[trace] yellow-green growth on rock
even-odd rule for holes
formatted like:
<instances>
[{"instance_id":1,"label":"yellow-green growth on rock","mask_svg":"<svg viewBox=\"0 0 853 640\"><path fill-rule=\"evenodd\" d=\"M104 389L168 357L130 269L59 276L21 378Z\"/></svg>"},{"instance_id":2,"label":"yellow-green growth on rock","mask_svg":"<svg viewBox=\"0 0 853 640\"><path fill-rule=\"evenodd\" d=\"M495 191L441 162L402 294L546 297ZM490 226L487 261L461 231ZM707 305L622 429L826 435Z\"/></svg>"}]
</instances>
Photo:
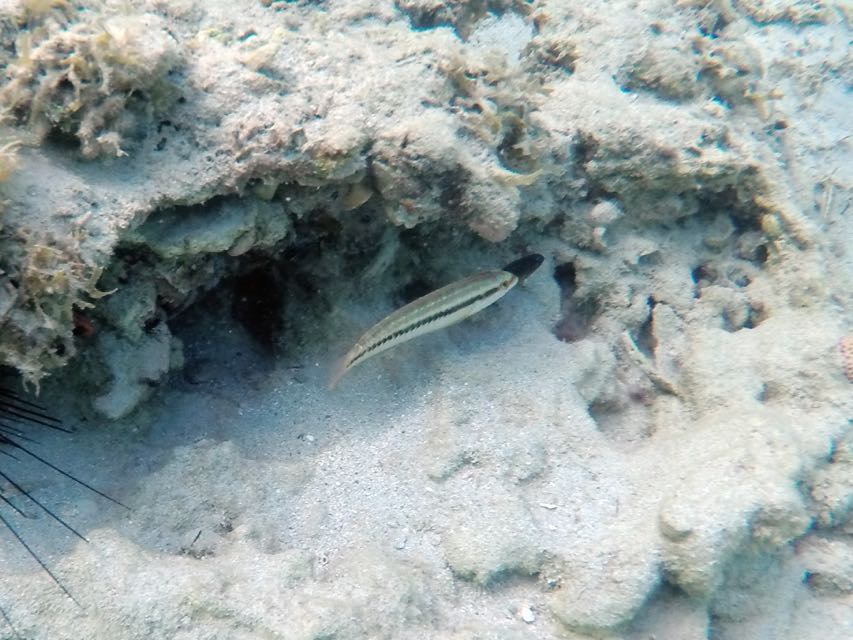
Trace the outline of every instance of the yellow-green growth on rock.
<instances>
[{"instance_id":1,"label":"yellow-green growth on rock","mask_svg":"<svg viewBox=\"0 0 853 640\"><path fill-rule=\"evenodd\" d=\"M103 16L93 11L82 11L69 17L67 11L33 10L20 19L28 21L20 31L16 43L16 56L5 70L5 86L0 93L0 101L20 123L27 123L39 138L55 131L78 139L82 155L89 159L107 155L120 156L125 154L122 145L125 135L137 125L139 117L162 110L177 93L166 75L180 64L181 57L177 43L167 31L161 18L152 14ZM58 3L38 2L36 8L53 7Z\"/></svg>"}]
</instances>

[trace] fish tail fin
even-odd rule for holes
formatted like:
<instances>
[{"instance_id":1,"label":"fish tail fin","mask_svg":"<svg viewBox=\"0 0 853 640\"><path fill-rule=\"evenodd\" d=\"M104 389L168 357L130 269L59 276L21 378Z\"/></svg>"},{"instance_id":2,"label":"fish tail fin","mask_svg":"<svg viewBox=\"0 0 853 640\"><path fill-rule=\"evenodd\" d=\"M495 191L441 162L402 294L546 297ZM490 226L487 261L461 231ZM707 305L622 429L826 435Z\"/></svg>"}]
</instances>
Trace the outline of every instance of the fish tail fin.
<instances>
[{"instance_id":1,"label":"fish tail fin","mask_svg":"<svg viewBox=\"0 0 853 640\"><path fill-rule=\"evenodd\" d=\"M333 390L344 375L345 375L349 368L349 364L348 353L347 355L340 357L336 362L332 370L327 386L327 390Z\"/></svg>"}]
</instances>

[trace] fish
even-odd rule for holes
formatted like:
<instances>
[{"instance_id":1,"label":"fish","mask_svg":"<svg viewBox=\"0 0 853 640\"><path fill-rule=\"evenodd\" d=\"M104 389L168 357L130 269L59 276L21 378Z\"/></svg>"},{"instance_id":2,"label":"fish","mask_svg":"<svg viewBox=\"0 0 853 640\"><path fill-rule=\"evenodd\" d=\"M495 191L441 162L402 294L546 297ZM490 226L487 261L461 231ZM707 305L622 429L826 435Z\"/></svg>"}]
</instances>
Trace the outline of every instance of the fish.
<instances>
[{"instance_id":1,"label":"fish","mask_svg":"<svg viewBox=\"0 0 853 640\"><path fill-rule=\"evenodd\" d=\"M488 307L504 296L511 289L530 275L543 263L544 257L538 254L531 254L510 263L501 269L483 271L454 282L425 295L393 312L366 331L337 363L329 380L328 388L332 390L350 369L373 356L412 339L453 325Z\"/></svg>"}]
</instances>

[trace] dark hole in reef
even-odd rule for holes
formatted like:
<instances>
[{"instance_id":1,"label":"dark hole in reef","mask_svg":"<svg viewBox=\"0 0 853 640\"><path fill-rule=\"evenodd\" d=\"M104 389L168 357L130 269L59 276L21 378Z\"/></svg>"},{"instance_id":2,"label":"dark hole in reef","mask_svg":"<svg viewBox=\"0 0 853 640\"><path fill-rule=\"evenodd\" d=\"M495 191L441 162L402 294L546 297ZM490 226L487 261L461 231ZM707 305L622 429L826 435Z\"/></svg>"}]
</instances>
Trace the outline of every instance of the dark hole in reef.
<instances>
[{"instance_id":1,"label":"dark hole in reef","mask_svg":"<svg viewBox=\"0 0 853 640\"><path fill-rule=\"evenodd\" d=\"M53 127L48 133L43 142L44 145L49 146L61 151L66 151L74 153L80 148L80 144L78 138L72 133Z\"/></svg>"},{"instance_id":2,"label":"dark hole in reef","mask_svg":"<svg viewBox=\"0 0 853 640\"><path fill-rule=\"evenodd\" d=\"M135 91L126 97L125 109L143 110L148 107L149 107L152 101L151 95L144 91Z\"/></svg>"},{"instance_id":3,"label":"dark hole in reef","mask_svg":"<svg viewBox=\"0 0 853 640\"><path fill-rule=\"evenodd\" d=\"M114 263L123 265L122 269L118 272L117 282L124 284L132 277L132 271L134 266L139 265L143 268L152 263L152 256L145 251L135 246L124 244L119 244L116 248L114 254ZM103 289L111 289L116 285L109 279L105 279L99 282L99 286Z\"/></svg>"},{"instance_id":4,"label":"dark hole in reef","mask_svg":"<svg viewBox=\"0 0 853 640\"><path fill-rule=\"evenodd\" d=\"M312 225L312 231L316 234L321 246L329 246L329 243L336 243L340 240L344 230L342 222L325 211L321 209L315 209L309 214L312 218L312 222L308 224Z\"/></svg>"},{"instance_id":5,"label":"dark hole in reef","mask_svg":"<svg viewBox=\"0 0 853 640\"><path fill-rule=\"evenodd\" d=\"M704 265L700 265L696 267L691 271L691 277L694 283L698 284L703 278L704 272Z\"/></svg>"},{"instance_id":6,"label":"dark hole in reef","mask_svg":"<svg viewBox=\"0 0 853 640\"><path fill-rule=\"evenodd\" d=\"M736 188L730 186L718 191L704 190L698 194L698 200L699 208L701 213L711 213L715 215L720 212L733 212L738 210L738 194ZM737 225L737 220L732 216L733 223Z\"/></svg>"},{"instance_id":7,"label":"dark hole in reef","mask_svg":"<svg viewBox=\"0 0 853 640\"><path fill-rule=\"evenodd\" d=\"M754 257L755 261L759 264L765 264L769 256L768 245L762 244L755 247L755 253Z\"/></svg>"},{"instance_id":8,"label":"dark hole in reef","mask_svg":"<svg viewBox=\"0 0 853 640\"><path fill-rule=\"evenodd\" d=\"M766 319L767 315L765 311L761 306L750 304L748 307L746 317L742 319L738 316L733 314L728 311L724 311L722 315L723 323L723 329L730 333L736 332L742 329L752 329L756 327Z\"/></svg>"},{"instance_id":9,"label":"dark hole in reef","mask_svg":"<svg viewBox=\"0 0 853 640\"><path fill-rule=\"evenodd\" d=\"M713 101L719 104L727 109L731 110L733 107L732 103L719 94L715 94L711 97ZM705 77L708 75L700 71L699 77Z\"/></svg>"},{"instance_id":10,"label":"dark hole in reef","mask_svg":"<svg viewBox=\"0 0 853 640\"><path fill-rule=\"evenodd\" d=\"M231 282L232 292L231 315L244 326L247 331L256 341L265 346L272 347L283 328L283 312L284 302L283 287L270 266L262 266L235 277Z\"/></svg>"},{"instance_id":11,"label":"dark hole in reef","mask_svg":"<svg viewBox=\"0 0 853 640\"><path fill-rule=\"evenodd\" d=\"M730 218L734 226L735 233L739 235L749 231L755 231L760 230L760 216L753 210L734 209Z\"/></svg>"},{"instance_id":12,"label":"dark hole in reef","mask_svg":"<svg viewBox=\"0 0 853 640\"><path fill-rule=\"evenodd\" d=\"M504 131L503 137L497 148L498 153L504 166L513 171L523 173L529 173L535 170L535 160L525 155L523 143L533 128L524 120L524 114L508 113L502 118Z\"/></svg>"},{"instance_id":13,"label":"dark hole in reef","mask_svg":"<svg viewBox=\"0 0 853 640\"><path fill-rule=\"evenodd\" d=\"M86 338L92 334L89 332L94 330L94 326L89 322L85 320L79 320L79 322L75 316L75 322L74 326L72 330L72 334L77 338ZM89 329L90 325L93 328Z\"/></svg>"},{"instance_id":14,"label":"dark hole in reef","mask_svg":"<svg viewBox=\"0 0 853 640\"><path fill-rule=\"evenodd\" d=\"M56 88L58 92L71 93L73 94L75 90L72 82L66 78L64 78L57 84Z\"/></svg>"},{"instance_id":15,"label":"dark hole in reef","mask_svg":"<svg viewBox=\"0 0 853 640\"><path fill-rule=\"evenodd\" d=\"M559 339L566 342L575 342L581 340L589 334L592 321L598 313L598 306L594 300L582 300L576 298L577 284L577 273L574 263L569 262L557 266L554 271L554 277L561 291L561 318L553 329L555 336Z\"/></svg>"},{"instance_id":16,"label":"dark hole in reef","mask_svg":"<svg viewBox=\"0 0 853 640\"><path fill-rule=\"evenodd\" d=\"M441 189L439 200L440 205L445 208L450 208L457 207L462 200L464 191L464 184L460 181L460 177L452 172L446 172L439 178L438 183Z\"/></svg>"},{"instance_id":17,"label":"dark hole in reef","mask_svg":"<svg viewBox=\"0 0 853 640\"><path fill-rule=\"evenodd\" d=\"M702 287L712 284L717 280L718 276L715 269L708 263L704 263L695 267L691 272L692 279L695 285L693 294L694 298L700 298Z\"/></svg>"},{"instance_id":18,"label":"dark hole in reef","mask_svg":"<svg viewBox=\"0 0 853 640\"><path fill-rule=\"evenodd\" d=\"M556 266L554 272L554 277L561 290L564 297L571 297L575 294L577 287L577 276L575 264L571 262L568 262Z\"/></svg>"},{"instance_id":19,"label":"dark hole in reef","mask_svg":"<svg viewBox=\"0 0 853 640\"><path fill-rule=\"evenodd\" d=\"M593 136L580 133L571 148L573 158L576 158L579 165L586 165L595 155L600 145Z\"/></svg>"},{"instance_id":20,"label":"dark hole in reef","mask_svg":"<svg viewBox=\"0 0 853 640\"><path fill-rule=\"evenodd\" d=\"M150 333L154 329L161 323L162 319L158 316L154 316L145 320L143 326L145 333Z\"/></svg>"},{"instance_id":21,"label":"dark hole in reef","mask_svg":"<svg viewBox=\"0 0 853 640\"><path fill-rule=\"evenodd\" d=\"M640 351L647 357L652 358L657 344L652 331L653 321L653 312L656 302L652 296L649 296L647 300L649 311L647 317L636 331L634 337L635 343Z\"/></svg>"},{"instance_id":22,"label":"dark hole in reef","mask_svg":"<svg viewBox=\"0 0 853 640\"><path fill-rule=\"evenodd\" d=\"M712 24L708 26L700 23L698 27L700 34L711 39L715 39L719 37L720 33L730 24L722 14L718 14Z\"/></svg>"},{"instance_id":23,"label":"dark hole in reef","mask_svg":"<svg viewBox=\"0 0 853 640\"><path fill-rule=\"evenodd\" d=\"M179 311L180 307L170 298L162 295L158 295L156 299L157 307L165 312L169 315L171 315Z\"/></svg>"},{"instance_id":24,"label":"dark hole in reef","mask_svg":"<svg viewBox=\"0 0 853 640\"><path fill-rule=\"evenodd\" d=\"M309 221L295 221L294 226L296 240L285 249L281 259L281 264L288 277L299 279L301 284L304 275L300 265L316 261L324 251L334 252L347 250L343 234L345 230L341 222L330 217L320 210L315 210L310 215L314 218ZM313 291L317 288L306 279L305 286L306 290Z\"/></svg>"}]
</instances>

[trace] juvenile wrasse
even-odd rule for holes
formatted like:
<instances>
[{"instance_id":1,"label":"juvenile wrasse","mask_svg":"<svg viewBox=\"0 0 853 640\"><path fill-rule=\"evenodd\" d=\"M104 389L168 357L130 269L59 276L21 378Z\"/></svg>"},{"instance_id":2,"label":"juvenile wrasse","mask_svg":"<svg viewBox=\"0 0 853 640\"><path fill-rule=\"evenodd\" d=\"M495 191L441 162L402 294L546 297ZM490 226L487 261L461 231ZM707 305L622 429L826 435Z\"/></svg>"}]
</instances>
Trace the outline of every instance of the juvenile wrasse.
<instances>
[{"instance_id":1,"label":"juvenile wrasse","mask_svg":"<svg viewBox=\"0 0 853 640\"><path fill-rule=\"evenodd\" d=\"M497 301L519 282L535 271L544 259L541 255L532 254L511 263L501 270L483 271L447 285L420 298L395 311L366 331L339 362L329 382L329 389L333 388L344 374L356 365L375 355L413 338L456 324Z\"/></svg>"}]
</instances>

